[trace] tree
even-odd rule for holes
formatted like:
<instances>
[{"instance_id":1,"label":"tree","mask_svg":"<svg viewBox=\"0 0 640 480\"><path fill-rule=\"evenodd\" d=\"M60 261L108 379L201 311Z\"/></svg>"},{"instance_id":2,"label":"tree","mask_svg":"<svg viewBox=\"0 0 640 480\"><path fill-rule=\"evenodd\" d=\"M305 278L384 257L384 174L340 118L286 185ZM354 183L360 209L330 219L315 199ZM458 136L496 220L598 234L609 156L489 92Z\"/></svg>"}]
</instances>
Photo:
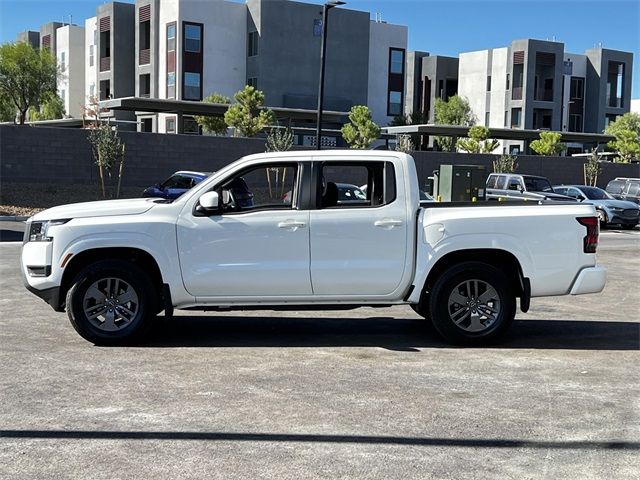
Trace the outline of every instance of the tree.
<instances>
[{"instance_id":1,"label":"tree","mask_svg":"<svg viewBox=\"0 0 640 480\"><path fill-rule=\"evenodd\" d=\"M541 131L538 139L531 142L530 146L533 151L540 155L545 155L549 156L558 154L563 151L564 146L560 141L561 137L561 133L549 131Z\"/></svg>"},{"instance_id":2,"label":"tree","mask_svg":"<svg viewBox=\"0 0 640 480\"><path fill-rule=\"evenodd\" d=\"M411 153L415 148L410 135L403 134L396 136L396 145L395 150L405 153Z\"/></svg>"},{"instance_id":3,"label":"tree","mask_svg":"<svg viewBox=\"0 0 640 480\"><path fill-rule=\"evenodd\" d=\"M601 155L599 155L596 147L591 152L591 153L584 165L584 181L586 185L592 186L596 186L598 174L600 173L601 167L600 168Z\"/></svg>"},{"instance_id":4,"label":"tree","mask_svg":"<svg viewBox=\"0 0 640 480\"><path fill-rule=\"evenodd\" d=\"M53 120L63 118L65 114L64 103L62 99L56 94L55 95L49 92L44 95L39 104L39 109L33 104L29 109L29 121Z\"/></svg>"},{"instance_id":5,"label":"tree","mask_svg":"<svg viewBox=\"0 0 640 480\"><path fill-rule=\"evenodd\" d=\"M349 113L349 119L351 123L344 125L341 130L344 139L353 149L366 149L373 141L377 139L380 134L380 128L372 119L371 112L367 106L361 105L357 105L352 107Z\"/></svg>"},{"instance_id":6,"label":"tree","mask_svg":"<svg viewBox=\"0 0 640 480\"><path fill-rule=\"evenodd\" d=\"M100 123L95 127L90 129L88 139L91 144L94 158L99 170L100 179L103 198L107 198L105 183L105 172L109 179L113 179L113 173L117 168L117 184L115 192L115 198L119 197L124 164L125 147L117 133L117 129L107 122Z\"/></svg>"},{"instance_id":7,"label":"tree","mask_svg":"<svg viewBox=\"0 0 640 480\"><path fill-rule=\"evenodd\" d=\"M12 101L4 95L0 95L0 122L15 122L16 114L16 109Z\"/></svg>"},{"instance_id":8,"label":"tree","mask_svg":"<svg viewBox=\"0 0 640 480\"><path fill-rule=\"evenodd\" d=\"M434 105L434 120L436 125L452 125L471 126L475 124L477 120L471 109L468 101L461 97L454 95L446 101L438 98ZM452 137L446 137L436 136L435 139L438 145L445 151L454 151L454 143Z\"/></svg>"},{"instance_id":9,"label":"tree","mask_svg":"<svg viewBox=\"0 0 640 480\"><path fill-rule=\"evenodd\" d=\"M488 139L490 131L487 127L481 125L477 125L470 128L468 134L470 138L459 139L456 144L459 149L470 153L491 153L499 146L499 142L494 139Z\"/></svg>"},{"instance_id":10,"label":"tree","mask_svg":"<svg viewBox=\"0 0 640 480\"><path fill-rule=\"evenodd\" d=\"M223 117L211 116L194 116L196 122L202 127L205 132L212 133L216 135L223 135L226 133L228 126ZM203 102L217 104L230 104L231 102L230 98L214 92L214 93L205 98Z\"/></svg>"},{"instance_id":11,"label":"tree","mask_svg":"<svg viewBox=\"0 0 640 480\"><path fill-rule=\"evenodd\" d=\"M266 152L271 152L286 151L290 150L293 144L294 136L290 128L271 128L267 136L266 147Z\"/></svg>"},{"instance_id":12,"label":"tree","mask_svg":"<svg viewBox=\"0 0 640 480\"><path fill-rule=\"evenodd\" d=\"M640 114L636 113L628 112L618 118L607 126L605 133L609 135L613 135L615 139L608 143L608 146L615 150L618 154L621 162L630 162L631 160L640 156Z\"/></svg>"},{"instance_id":13,"label":"tree","mask_svg":"<svg viewBox=\"0 0 640 480\"><path fill-rule=\"evenodd\" d=\"M417 125L428 124L428 118L426 114L420 111L415 111L407 115L399 115L394 117L391 122L389 122L388 126L396 126ZM423 143L423 134L410 134L410 140L412 145L412 150L418 149Z\"/></svg>"},{"instance_id":14,"label":"tree","mask_svg":"<svg viewBox=\"0 0 640 480\"><path fill-rule=\"evenodd\" d=\"M34 50L30 44L23 42L17 43L7 43L0 45L0 95L10 100L15 106L18 112L19 122L22 126L26 119L26 115L30 106L38 104L47 93L56 95L56 82L58 71L55 58L47 49Z\"/></svg>"},{"instance_id":15,"label":"tree","mask_svg":"<svg viewBox=\"0 0 640 480\"><path fill-rule=\"evenodd\" d=\"M275 121L273 113L270 109L263 109L261 108L264 103L264 93L247 84L244 89L237 92L234 96L237 103L231 105L225 113L224 118L226 124L235 129L235 136L253 137L259 133L269 124Z\"/></svg>"},{"instance_id":16,"label":"tree","mask_svg":"<svg viewBox=\"0 0 640 480\"><path fill-rule=\"evenodd\" d=\"M508 154L504 154L497 157L493 164L493 173L512 173L516 170L517 166L517 156L513 156Z\"/></svg>"}]
</instances>

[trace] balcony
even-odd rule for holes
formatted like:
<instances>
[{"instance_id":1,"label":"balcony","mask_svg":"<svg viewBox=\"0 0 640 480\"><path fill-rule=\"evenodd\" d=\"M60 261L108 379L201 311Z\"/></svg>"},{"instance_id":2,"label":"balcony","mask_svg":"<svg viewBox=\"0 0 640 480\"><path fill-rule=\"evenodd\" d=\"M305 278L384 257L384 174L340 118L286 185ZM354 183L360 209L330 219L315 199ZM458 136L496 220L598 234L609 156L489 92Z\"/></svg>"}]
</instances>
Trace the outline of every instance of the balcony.
<instances>
[{"instance_id":1,"label":"balcony","mask_svg":"<svg viewBox=\"0 0 640 480\"><path fill-rule=\"evenodd\" d=\"M103 57L101 58L100 59L100 72L110 71L110 57Z\"/></svg>"},{"instance_id":2,"label":"balcony","mask_svg":"<svg viewBox=\"0 0 640 480\"><path fill-rule=\"evenodd\" d=\"M139 52L139 65L145 65L150 64L150 49L141 49Z\"/></svg>"},{"instance_id":3,"label":"balcony","mask_svg":"<svg viewBox=\"0 0 640 480\"><path fill-rule=\"evenodd\" d=\"M522 86L517 86L519 87L514 86L512 89L512 100L521 100L522 98Z\"/></svg>"},{"instance_id":4,"label":"balcony","mask_svg":"<svg viewBox=\"0 0 640 480\"><path fill-rule=\"evenodd\" d=\"M541 101L553 101L553 89L548 89L540 88L535 90L534 100Z\"/></svg>"}]
</instances>

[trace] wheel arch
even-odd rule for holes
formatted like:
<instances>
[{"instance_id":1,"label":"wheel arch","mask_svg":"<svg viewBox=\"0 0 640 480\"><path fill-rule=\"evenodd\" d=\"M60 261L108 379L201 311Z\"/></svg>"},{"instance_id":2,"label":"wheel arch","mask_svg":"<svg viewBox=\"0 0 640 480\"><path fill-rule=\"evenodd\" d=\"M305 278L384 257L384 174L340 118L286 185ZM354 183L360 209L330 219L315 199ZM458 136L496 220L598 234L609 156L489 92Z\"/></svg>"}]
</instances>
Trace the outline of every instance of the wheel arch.
<instances>
[{"instance_id":1,"label":"wheel arch","mask_svg":"<svg viewBox=\"0 0 640 480\"><path fill-rule=\"evenodd\" d=\"M421 309L429 304L429 293L436 281L447 269L464 262L478 262L490 265L504 272L510 284L515 286L515 295L521 298L521 311L527 312L530 299L530 287L529 280L524 276L522 268L517 258L511 253L507 251L499 249L469 249L453 251L440 258L430 270L422 286L419 304Z\"/></svg>"},{"instance_id":2,"label":"wheel arch","mask_svg":"<svg viewBox=\"0 0 640 480\"><path fill-rule=\"evenodd\" d=\"M60 286L60 291L59 300L61 310L65 307L64 302L72 281L81 270L92 263L103 260L112 260L116 259L134 263L150 276L154 287L157 289L159 298L162 294L163 278L158 263L154 257L146 251L138 248L128 247L105 247L87 249L72 256L65 268Z\"/></svg>"}]
</instances>

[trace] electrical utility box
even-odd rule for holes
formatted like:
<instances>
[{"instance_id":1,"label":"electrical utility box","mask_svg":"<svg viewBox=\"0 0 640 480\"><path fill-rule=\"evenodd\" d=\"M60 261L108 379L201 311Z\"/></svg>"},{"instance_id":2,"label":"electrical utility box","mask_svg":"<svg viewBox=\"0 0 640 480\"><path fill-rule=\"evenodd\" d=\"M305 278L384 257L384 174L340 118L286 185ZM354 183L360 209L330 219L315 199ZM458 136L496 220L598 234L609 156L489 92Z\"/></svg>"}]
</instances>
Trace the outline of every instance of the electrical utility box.
<instances>
[{"instance_id":1,"label":"electrical utility box","mask_svg":"<svg viewBox=\"0 0 640 480\"><path fill-rule=\"evenodd\" d=\"M445 202L465 202L485 200L485 188L487 176L486 167L479 165L452 165L442 164L436 177L438 182L434 181L436 187L435 198L440 201Z\"/></svg>"}]
</instances>

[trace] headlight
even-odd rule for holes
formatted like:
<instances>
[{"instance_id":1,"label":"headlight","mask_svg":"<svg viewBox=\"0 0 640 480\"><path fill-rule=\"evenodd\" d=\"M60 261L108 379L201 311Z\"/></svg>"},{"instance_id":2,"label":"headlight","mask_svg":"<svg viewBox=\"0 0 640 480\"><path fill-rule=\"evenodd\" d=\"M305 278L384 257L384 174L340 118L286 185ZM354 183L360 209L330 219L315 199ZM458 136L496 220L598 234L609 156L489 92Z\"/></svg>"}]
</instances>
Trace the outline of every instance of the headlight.
<instances>
[{"instance_id":1,"label":"headlight","mask_svg":"<svg viewBox=\"0 0 640 480\"><path fill-rule=\"evenodd\" d=\"M62 220L53 220L41 222L31 222L28 226L28 237L25 238L26 241L34 242L47 241L52 241L52 237L49 236L48 233L49 228L67 223L71 219L64 219Z\"/></svg>"},{"instance_id":2,"label":"headlight","mask_svg":"<svg viewBox=\"0 0 640 480\"><path fill-rule=\"evenodd\" d=\"M624 209L625 208L613 207L611 208L610 208L612 212L622 212Z\"/></svg>"}]
</instances>

